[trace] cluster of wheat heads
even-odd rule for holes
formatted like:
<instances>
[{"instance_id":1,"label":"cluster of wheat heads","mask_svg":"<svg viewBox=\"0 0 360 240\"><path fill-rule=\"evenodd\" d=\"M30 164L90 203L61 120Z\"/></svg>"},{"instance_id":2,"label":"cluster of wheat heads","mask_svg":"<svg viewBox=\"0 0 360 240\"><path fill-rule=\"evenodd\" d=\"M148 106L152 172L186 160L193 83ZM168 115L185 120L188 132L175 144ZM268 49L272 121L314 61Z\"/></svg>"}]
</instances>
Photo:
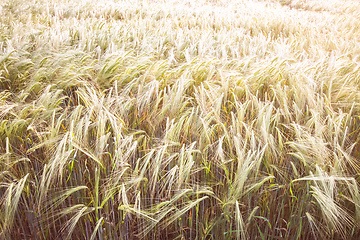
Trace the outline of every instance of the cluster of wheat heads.
<instances>
[{"instance_id":1,"label":"cluster of wheat heads","mask_svg":"<svg viewBox=\"0 0 360 240\"><path fill-rule=\"evenodd\" d=\"M256 0L147 1L143 0L74 1L62 0L3 0L0 6L0 239L296 239L356 239L359 235L360 205L359 180L360 71L358 56L360 52L360 3L351 0L333 1L301 0L294 1Z\"/></svg>"}]
</instances>

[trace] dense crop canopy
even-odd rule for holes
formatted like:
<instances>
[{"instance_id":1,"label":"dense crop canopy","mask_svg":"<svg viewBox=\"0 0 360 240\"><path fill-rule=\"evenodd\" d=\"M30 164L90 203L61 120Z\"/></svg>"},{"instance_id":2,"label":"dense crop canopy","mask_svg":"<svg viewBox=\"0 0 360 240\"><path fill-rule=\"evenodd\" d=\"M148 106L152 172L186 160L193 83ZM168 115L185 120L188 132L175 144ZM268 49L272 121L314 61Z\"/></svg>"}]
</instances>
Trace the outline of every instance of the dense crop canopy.
<instances>
[{"instance_id":1,"label":"dense crop canopy","mask_svg":"<svg viewBox=\"0 0 360 240\"><path fill-rule=\"evenodd\" d=\"M3 0L0 4L0 239L276 239L358 239L360 214L359 174L360 170L359 116L360 112L360 2L353 0L206 0L190 1L121 0L87 1L53 0Z\"/></svg>"}]
</instances>

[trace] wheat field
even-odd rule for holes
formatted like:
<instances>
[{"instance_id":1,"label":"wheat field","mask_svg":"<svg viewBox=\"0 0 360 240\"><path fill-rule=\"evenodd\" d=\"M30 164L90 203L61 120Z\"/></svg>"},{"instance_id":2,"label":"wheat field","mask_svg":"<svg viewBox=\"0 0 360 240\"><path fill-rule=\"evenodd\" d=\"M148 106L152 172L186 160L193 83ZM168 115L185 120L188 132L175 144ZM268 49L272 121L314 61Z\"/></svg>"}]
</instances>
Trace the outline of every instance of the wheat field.
<instances>
[{"instance_id":1,"label":"wheat field","mask_svg":"<svg viewBox=\"0 0 360 240\"><path fill-rule=\"evenodd\" d=\"M358 239L360 235L360 145L359 141L360 109L360 2L353 0L142 0L3 0L0 4L0 239L147 239L151 240L184 239Z\"/></svg>"}]
</instances>

